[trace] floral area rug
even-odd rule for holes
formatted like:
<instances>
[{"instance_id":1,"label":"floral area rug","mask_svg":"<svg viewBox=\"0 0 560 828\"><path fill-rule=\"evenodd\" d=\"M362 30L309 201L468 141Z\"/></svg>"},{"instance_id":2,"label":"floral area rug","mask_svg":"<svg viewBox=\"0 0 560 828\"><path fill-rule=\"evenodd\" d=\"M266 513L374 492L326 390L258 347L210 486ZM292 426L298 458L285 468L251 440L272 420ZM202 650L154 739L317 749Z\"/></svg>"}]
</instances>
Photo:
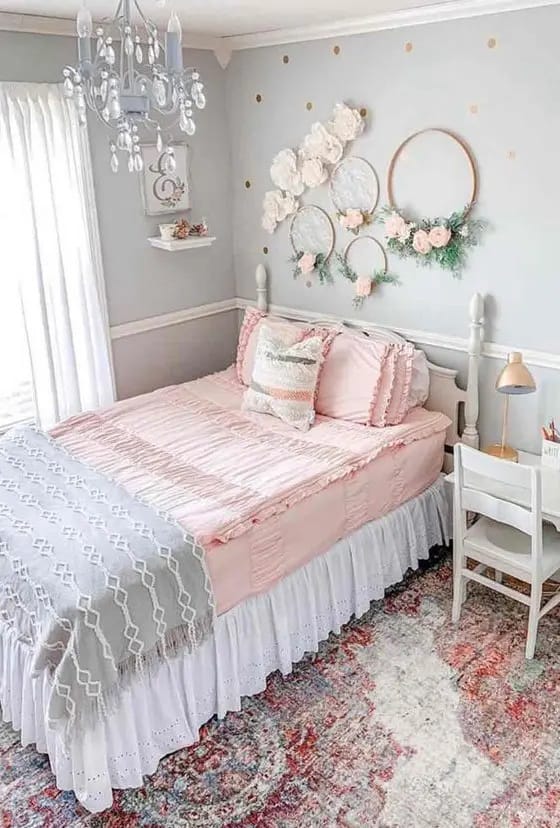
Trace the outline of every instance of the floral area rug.
<instances>
[{"instance_id":1,"label":"floral area rug","mask_svg":"<svg viewBox=\"0 0 560 828\"><path fill-rule=\"evenodd\" d=\"M451 571L446 562L412 578L322 646L320 652L299 664L288 678L273 674L264 693L244 702L242 712L204 726L199 744L166 758L142 790L116 792L114 809L99 816L88 815L70 794L57 791L46 759L19 745L17 736L5 725L0 726L0 828L40 827L117 828L168 826L172 828L335 828L365 828L456 828L502 826L549 828L560 826L560 614L553 612L541 621L535 662L524 662L526 610L519 604L475 585L471 589L459 626L451 626Z\"/></svg>"}]
</instances>

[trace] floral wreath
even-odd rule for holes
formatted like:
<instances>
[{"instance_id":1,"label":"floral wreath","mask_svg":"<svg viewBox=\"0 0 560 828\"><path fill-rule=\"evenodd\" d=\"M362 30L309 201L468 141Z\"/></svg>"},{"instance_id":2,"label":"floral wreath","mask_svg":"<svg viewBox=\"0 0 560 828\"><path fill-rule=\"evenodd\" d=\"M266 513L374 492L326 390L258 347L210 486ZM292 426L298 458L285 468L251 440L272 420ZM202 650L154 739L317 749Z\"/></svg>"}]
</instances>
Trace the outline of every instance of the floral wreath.
<instances>
[{"instance_id":1,"label":"floral wreath","mask_svg":"<svg viewBox=\"0 0 560 828\"><path fill-rule=\"evenodd\" d=\"M328 262L328 256L323 253L316 253L304 251L299 251L289 260L295 265L293 275L295 280L301 275L310 277L316 271L320 284L332 283L333 279Z\"/></svg>"},{"instance_id":2,"label":"floral wreath","mask_svg":"<svg viewBox=\"0 0 560 828\"><path fill-rule=\"evenodd\" d=\"M358 274L349 264L347 260L348 252L355 240L351 242L346 248L344 254L336 253L335 255L338 265L339 274L344 278L353 283L355 287L355 295L353 301L354 308L361 308L366 298L371 295L372 291L381 284L399 284L399 280L397 276L388 272L385 252L378 241L374 238L370 236L365 236L361 239L368 239L376 243L382 251L384 258L384 266L375 270L370 274Z\"/></svg>"},{"instance_id":3,"label":"floral wreath","mask_svg":"<svg viewBox=\"0 0 560 828\"><path fill-rule=\"evenodd\" d=\"M356 235L358 235L361 229L371 224L373 213L369 211L362 210L355 208L350 208L344 211L337 211L336 216L338 221L341 226Z\"/></svg>"},{"instance_id":4,"label":"floral wreath","mask_svg":"<svg viewBox=\"0 0 560 828\"><path fill-rule=\"evenodd\" d=\"M454 277L460 278L466 263L468 249L478 245L481 231L486 227L484 221L469 219L473 204L469 204L461 210L453 213L448 218L442 217L413 221L396 209L389 207L384 208L381 220L383 222L388 249L402 258L413 258L418 265L427 266L435 263L443 269L451 272Z\"/></svg>"}]
</instances>

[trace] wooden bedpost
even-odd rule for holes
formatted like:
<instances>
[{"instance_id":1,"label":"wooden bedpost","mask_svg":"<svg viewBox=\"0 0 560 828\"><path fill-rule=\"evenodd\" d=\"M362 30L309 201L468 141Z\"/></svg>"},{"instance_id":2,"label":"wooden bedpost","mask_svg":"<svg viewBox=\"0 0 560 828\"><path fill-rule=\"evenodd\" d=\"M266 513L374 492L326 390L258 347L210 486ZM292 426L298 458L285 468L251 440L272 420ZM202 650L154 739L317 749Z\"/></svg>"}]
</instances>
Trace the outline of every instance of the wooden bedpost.
<instances>
[{"instance_id":1,"label":"wooden bedpost","mask_svg":"<svg viewBox=\"0 0 560 828\"><path fill-rule=\"evenodd\" d=\"M268 308L267 273L263 264L259 264L256 269L256 274L257 306L260 311L267 312Z\"/></svg>"},{"instance_id":2,"label":"wooden bedpost","mask_svg":"<svg viewBox=\"0 0 560 828\"><path fill-rule=\"evenodd\" d=\"M484 299L480 293L474 293L469 306L470 314L470 334L468 352L469 356L467 389L464 414L465 418L465 426L461 439L463 443L475 448L479 448L479 433L477 427L479 412L479 364L482 346L484 315Z\"/></svg>"}]
</instances>

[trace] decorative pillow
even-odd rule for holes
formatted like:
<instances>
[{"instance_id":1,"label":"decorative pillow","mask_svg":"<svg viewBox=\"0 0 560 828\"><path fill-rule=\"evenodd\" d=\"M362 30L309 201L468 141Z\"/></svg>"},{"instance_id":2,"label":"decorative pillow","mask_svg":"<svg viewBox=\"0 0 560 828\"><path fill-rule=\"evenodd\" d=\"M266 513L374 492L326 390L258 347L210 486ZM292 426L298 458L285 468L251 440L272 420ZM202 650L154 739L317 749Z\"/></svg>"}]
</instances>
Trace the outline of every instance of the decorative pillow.
<instances>
[{"instance_id":1,"label":"decorative pillow","mask_svg":"<svg viewBox=\"0 0 560 828\"><path fill-rule=\"evenodd\" d=\"M421 349L413 348L412 368L406 406L406 410L403 416L414 407L424 405L429 395L430 376L426 354ZM373 328L368 331L367 336L375 341L399 344L403 346L411 344L402 337L393 331L382 328Z\"/></svg>"},{"instance_id":2,"label":"decorative pillow","mask_svg":"<svg viewBox=\"0 0 560 828\"><path fill-rule=\"evenodd\" d=\"M371 424L371 412L378 399L384 373L385 364L391 349L389 344L371 341L361 333L347 330L339 333L331 346L321 371L316 406L317 412L329 417L346 420L366 425ZM383 416L388 407L390 399L390 383L383 407Z\"/></svg>"},{"instance_id":3,"label":"decorative pillow","mask_svg":"<svg viewBox=\"0 0 560 828\"><path fill-rule=\"evenodd\" d=\"M269 315L252 307L248 307L245 313L239 336L236 362L237 374L239 382L246 386L250 386L254 365L258 339L261 328L265 324L271 329L287 344L292 344L299 341L306 336L313 334L313 329L310 325L296 322Z\"/></svg>"},{"instance_id":4,"label":"decorative pillow","mask_svg":"<svg viewBox=\"0 0 560 828\"><path fill-rule=\"evenodd\" d=\"M287 344L269 325L262 325L259 332L252 378L249 388L244 392L243 409L274 415L291 426L303 431L308 430L315 418L314 400L319 373L323 357L324 339L320 336L312 336L295 343Z\"/></svg>"}]
</instances>

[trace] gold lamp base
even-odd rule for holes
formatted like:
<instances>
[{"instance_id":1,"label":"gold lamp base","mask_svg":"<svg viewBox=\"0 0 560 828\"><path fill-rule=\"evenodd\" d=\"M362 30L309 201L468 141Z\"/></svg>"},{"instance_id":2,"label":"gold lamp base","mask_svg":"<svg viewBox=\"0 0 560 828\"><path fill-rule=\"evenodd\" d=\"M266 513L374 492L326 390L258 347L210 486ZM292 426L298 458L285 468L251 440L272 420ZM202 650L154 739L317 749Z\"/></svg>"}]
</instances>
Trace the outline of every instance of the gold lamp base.
<instances>
[{"instance_id":1,"label":"gold lamp base","mask_svg":"<svg viewBox=\"0 0 560 828\"><path fill-rule=\"evenodd\" d=\"M518 453L515 449L507 445L497 444L491 444L483 449L483 451L491 456L517 463L519 458Z\"/></svg>"}]
</instances>

